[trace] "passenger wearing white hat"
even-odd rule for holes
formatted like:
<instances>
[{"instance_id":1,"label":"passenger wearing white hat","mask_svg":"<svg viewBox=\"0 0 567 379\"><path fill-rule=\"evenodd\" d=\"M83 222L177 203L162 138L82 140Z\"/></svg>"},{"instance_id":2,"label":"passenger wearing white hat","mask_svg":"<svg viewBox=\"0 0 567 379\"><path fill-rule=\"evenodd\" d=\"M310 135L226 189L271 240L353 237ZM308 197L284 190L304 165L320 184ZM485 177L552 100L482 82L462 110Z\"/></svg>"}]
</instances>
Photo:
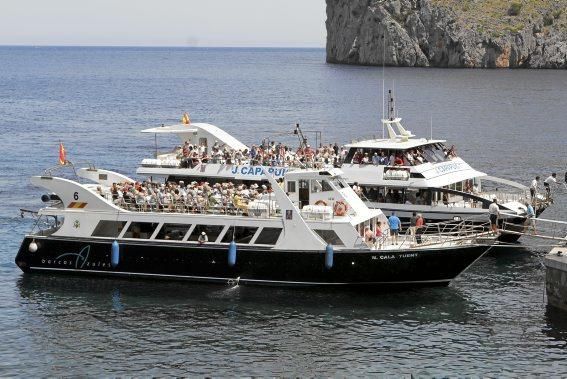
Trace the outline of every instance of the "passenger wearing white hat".
<instances>
[{"instance_id":1,"label":"passenger wearing white hat","mask_svg":"<svg viewBox=\"0 0 567 379\"><path fill-rule=\"evenodd\" d=\"M202 231L198 238L198 243L202 245L203 244L207 242L208 242L208 237L206 233L206 232Z\"/></svg>"}]
</instances>

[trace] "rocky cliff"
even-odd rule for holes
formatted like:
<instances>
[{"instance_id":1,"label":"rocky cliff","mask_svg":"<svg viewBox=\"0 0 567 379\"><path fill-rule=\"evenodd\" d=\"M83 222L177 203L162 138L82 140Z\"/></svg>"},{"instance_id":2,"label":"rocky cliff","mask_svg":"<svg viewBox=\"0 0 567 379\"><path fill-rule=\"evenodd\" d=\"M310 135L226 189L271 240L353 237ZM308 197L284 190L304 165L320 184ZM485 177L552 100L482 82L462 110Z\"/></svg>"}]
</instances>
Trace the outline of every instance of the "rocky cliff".
<instances>
[{"instance_id":1,"label":"rocky cliff","mask_svg":"<svg viewBox=\"0 0 567 379\"><path fill-rule=\"evenodd\" d=\"M370 65L383 65L398 66L492 68L501 67L520 68L567 68L567 0L343 0L327 0L327 62Z\"/></svg>"}]
</instances>

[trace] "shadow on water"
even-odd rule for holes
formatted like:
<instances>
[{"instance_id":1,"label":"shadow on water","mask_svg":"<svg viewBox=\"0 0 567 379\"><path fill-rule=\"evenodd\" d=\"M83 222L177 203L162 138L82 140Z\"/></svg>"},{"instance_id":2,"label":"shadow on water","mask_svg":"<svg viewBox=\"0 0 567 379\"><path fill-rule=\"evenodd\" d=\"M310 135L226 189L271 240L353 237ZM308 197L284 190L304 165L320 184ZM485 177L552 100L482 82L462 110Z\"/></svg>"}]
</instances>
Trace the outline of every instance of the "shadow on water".
<instances>
[{"instance_id":1,"label":"shadow on water","mask_svg":"<svg viewBox=\"0 0 567 379\"><path fill-rule=\"evenodd\" d=\"M114 312L127 314L131 317L145 317L150 313L159 313L162 320L170 319L198 317L199 313L206 311L212 317L223 314L227 309L244 317L280 317L285 318L302 317L309 318L327 315L337 320L400 320L400 316L407 319L425 323L445 321L466 322L468 317L475 312L476 305L464 297L458 288L448 287L409 289L392 292L361 292L353 290L310 289L263 287L240 285L233 286L182 282L162 282L158 281L38 275L21 275L17 283L20 295L29 304L34 306L29 309L57 309L66 308L66 304L78 304L94 313Z\"/></svg>"},{"instance_id":2,"label":"shadow on water","mask_svg":"<svg viewBox=\"0 0 567 379\"><path fill-rule=\"evenodd\" d=\"M565 343L565 348L567 348L567 311L559 309L550 305L547 305L545 315L545 320L546 324L543 331L546 335L556 341L559 341Z\"/></svg>"},{"instance_id":3,"label":"shadow on water","mask_svg":"<svg viewBox=\"0 0 567 379\"><path fill-rule=\"evenodd\" d=\"M540 264L542 261L542 256L545 254L535 250L529 246L518 244L511 244L513 245L497 246L491 250L481 259L474 265L476 266L491 265L496 272L512 272L514 269L526 266L532 266L535 264Z\"/></svg>"}]
</instances>

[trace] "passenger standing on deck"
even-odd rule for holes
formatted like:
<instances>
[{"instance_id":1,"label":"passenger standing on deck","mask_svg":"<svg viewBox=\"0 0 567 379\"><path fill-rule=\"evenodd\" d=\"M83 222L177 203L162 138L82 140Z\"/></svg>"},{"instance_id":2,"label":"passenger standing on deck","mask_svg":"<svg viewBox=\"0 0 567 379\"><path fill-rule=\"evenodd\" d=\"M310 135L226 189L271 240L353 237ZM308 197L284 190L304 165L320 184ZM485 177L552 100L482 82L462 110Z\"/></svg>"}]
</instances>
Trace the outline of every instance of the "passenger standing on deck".
<instances>
[{"instance_id":1,"label":"passenger standing on deck","mask_svg":"<svg viewBox=\"0 0 567 379\"><path fill-rule=\"evenodd\" d=\"M533 230L532 234L536 234L535 221L535 213L534 209L530 203L526 201L525 203L526 207L527 219L526 219L524 231L527 232L530 227L531 226Z\"/></svg>"},{"instance_id":2,"label":"passenger standing on deck","mask_svg":"<svg viewBox=\"0 0 567 379\"><path fill-rule=\"evenodd\" d=\"M358 182L354 182L352 188L355 193L359 196L361 196L363 193L362 189L358 184Z\"/></svg>"},{"instance_id":3,"label":"passenger standing on deck","mask_svg":"<svg viewBox=\"0 0 567 379\"><path fill-rule=\"evenodd\" d=\"M416 227L417 217L417 213L414 211L410 219L410 234L412 237L413 238L415 237Z\"/></svg>"},{"instance_id":4,"label":"passenger standing on deck","mask_svg":"<svg viewBox=\"0 0 567 379\"><path fill-rule=\"evenodd\" d=\"M372 231L369 226L366 226L364 232L364 237L366 244L370 247L372 247L374 245L375 241L375 237L373 232Z\"/></svg>"},{"instance_id":5,"label":"passenger standing on deck","mask_svg":"<svg viewBox=\"0 0 567 379\"><path fill-rule=\"evenodd\" d=\"M389 225L390 229L390 234L392 237L393 242L396 246L397 245L399 232L401 231L401 223L400 219L396 216L395 212L392 212L392 213L388 220Z\"/></svg>"},{"instance_id":6,"label":"passenger standing on deck","mask_svg":"<svg viewBox=\"0 0 567 379\"><path fill-rule=\"evenodd\" d=\"M552 173L549 177L545 179L544 184L545 190L546 188L546 193L547 199L550 199L551 197L551 186L552 184L556 186L557 186L557 184L556 173Z\"/></svg>"},{"instance_id":7,"label":"passenger standing on deck","mask_svg":"<svg viewBox=\"0 0 567 379\"><path fill-rule=\"evenodd\" d=\"M208 243L208 238L207 234L203 231L199 236L198 239L198 243L201 245L206 243L207 241Z\"/></svg>"},{"instance_id":8,"label":"passenger standing on deck","mask_svg":"<svg viewBox=\"0 0 567 379\"><path fill-rule=\"evenodd\" d=\"M416 237L416 241L418 244L422 242L422 240L421 236L423 232L423 229L425 225L425 221L422 215L421 214L417 214L416 221L416 233L415 231Z\"/></svg>"},{"instance_id":9,"label":"passenger standing on deck","mask_svg":"<svg viewBox=\"0 0 567 379\"><path fill-rule=\"evenodd\" d=\"M492 232L496 234L498 233L498 225L499 209L496 198L494 198L492 203L490 204L489 209L489 213L491 228Z\"/></svg>"},{"instance_id":10,"label":"passenger standing on deck","mask_svg":"<svg viewBox=\"0 0 567 379\"><path fill-rule=\"evenodd\" d=\"M538 193L539 187L538 189L539 184L540 176L536 176L534 180L532 180L530 187L530 193L532 201L534 200L537 193Z\"/></svg>"},{"instance_id":11,"label":"passenger standing on deck","mask_svg":"<svg viewBox=\"0 0 567 379\"><path fill-rule=\"evenodd\" d=\"M382 226L381 221L377 221L375 228L375 240L378 244L378 248L381 248L382 246L382 239L383 235L382 230Z\"/></svg>"}]
</instances>

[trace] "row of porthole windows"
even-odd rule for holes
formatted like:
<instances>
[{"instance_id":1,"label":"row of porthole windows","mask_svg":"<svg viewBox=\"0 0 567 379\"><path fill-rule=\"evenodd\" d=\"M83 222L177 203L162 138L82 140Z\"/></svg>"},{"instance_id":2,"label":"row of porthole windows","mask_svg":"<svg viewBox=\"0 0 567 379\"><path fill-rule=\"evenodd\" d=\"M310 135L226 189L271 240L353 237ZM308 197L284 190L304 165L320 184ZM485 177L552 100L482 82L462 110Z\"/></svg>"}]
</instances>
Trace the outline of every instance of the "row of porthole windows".
<instances>
[{"instance_id":1,"label":"row of porthole windows","mask_svg":"<svg viewBox=\"0 0 567 379\"><path fill-rule=\"evenodd\" d=\"M209 242L229 243L234 240L237 244L250 244L275 245L281 234L282 228L267 227L261 228L257 227L216 225L163 223L160 228L160 223L142 222L132 222L108 220L100 220L91 236L98 237L145 239L181 241L197 241L202 232L206 234Z\"/></svg>"}]
</instances>

